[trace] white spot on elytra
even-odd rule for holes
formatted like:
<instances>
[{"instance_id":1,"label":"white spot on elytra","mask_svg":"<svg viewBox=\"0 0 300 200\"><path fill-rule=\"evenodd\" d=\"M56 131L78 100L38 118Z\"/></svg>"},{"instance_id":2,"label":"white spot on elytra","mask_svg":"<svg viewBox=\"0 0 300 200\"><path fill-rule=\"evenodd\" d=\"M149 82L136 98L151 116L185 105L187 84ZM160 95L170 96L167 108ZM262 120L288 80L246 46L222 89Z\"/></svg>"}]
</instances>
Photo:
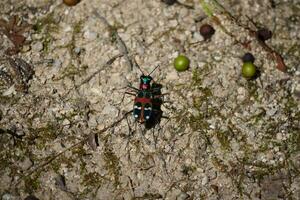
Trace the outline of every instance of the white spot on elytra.
<instances>
[{"instance_id":1,"label":"white spot on elytra","mask_svg":"<svg viewBox=\"0 0 300 200\"><path fill-rule=\"evenodd\" d=\"M136 105L135 104L134 109L142 110L141 109L141 107L140 107Z\"/></svg>"}]
</instances>

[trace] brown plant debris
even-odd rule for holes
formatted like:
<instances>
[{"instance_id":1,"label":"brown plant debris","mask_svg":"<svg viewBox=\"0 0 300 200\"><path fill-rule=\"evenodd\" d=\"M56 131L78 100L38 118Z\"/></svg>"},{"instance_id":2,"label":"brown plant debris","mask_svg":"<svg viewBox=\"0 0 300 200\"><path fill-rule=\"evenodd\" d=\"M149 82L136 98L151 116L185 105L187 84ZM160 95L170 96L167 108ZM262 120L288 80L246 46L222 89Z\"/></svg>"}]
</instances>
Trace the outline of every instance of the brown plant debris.
<instances>
[{"instance_id":1,"label":"brown plant debris","mask_svg":"<svg viewBox=\"0 0 300 200\"><path fill-rule=\"evenodd\" d=\"M7 36L12 43L13 43L14 47L12 48L7 49L6 52L7 55L13 55L18 53L25 42L26 38L23 34L28 31L31 27L31 25L27 24L28 23L22 21L18 16L13 16L8 20L10 21L3 20L5 19L0 19L0 33L2 33Z\"/></svg>"},{"instance_id":2,"label":"brown plant debris","mask_svg":"<svg viewBox=\"0 0 300 200\"><path fill-rule=\"evenodd\" d=\"M16 90L20 92L27 92L28 88L28 82L32 77L34 73L32 66L29 64L24 60L20 58L16 58L8 57L4 60L8 62L7 66L6 71L2 70L0 72L0 81L4 83L5 87L9 87L14 84L15 84Z\"/></svg>"}]
</instances>

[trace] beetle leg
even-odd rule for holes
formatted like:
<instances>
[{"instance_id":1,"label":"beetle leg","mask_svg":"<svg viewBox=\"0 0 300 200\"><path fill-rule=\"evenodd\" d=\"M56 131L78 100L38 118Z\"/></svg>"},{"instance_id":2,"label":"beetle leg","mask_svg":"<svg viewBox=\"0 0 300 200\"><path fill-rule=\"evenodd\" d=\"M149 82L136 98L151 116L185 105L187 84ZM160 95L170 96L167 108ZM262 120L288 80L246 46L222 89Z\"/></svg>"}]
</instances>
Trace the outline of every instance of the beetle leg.
<instances>
[{"instance_id":1,"label":"beetle leg","mask_svg":"<svg viewBox=\"0 0 300 200\"><path fill-rule=\"evenodd\" d=\"M136 91L141 91L139 89L130 85L127 86L127 87Z\"/></svg>"},{"instance_id":2,"label":"beetle leg","mask_svg":"<svg viewBox=\"0 0 300 200\"><path fill-rule=\"evenodd\" d=\"M124 92L124 93L122 97L120 102L113 105L120 105L124 100L126 94L133 95L131 96L136 96L136 94L131 92L126 92L128 91Z\"/></svg>"},{"instance_id":3,"label":"beetle leg","mask_svg":"<svg viewBox=\"0 0 300 200\"><path fill-rule=\"evenodd\" d=\"M136 96L136 94L128 92L125 92L125 94L127 94L131 95ZM126 95L122 95L124 96ZM124 98L125 97L123 97L123 98Z\"/></svg>"},{"instance_id":4,"label":"beetle leg","mask_svg":"<svg viewBox=\"0 0 300 200\"><path fill-rule=\"evenodd\" d=\"M140 135L143 141L148 145L152 144L151 143L151 141L150 141L145 137L146 131L146 130L144 129L140 131Z\"/></svg>"},{"instance_id":5,"label":"beetle leg","mask_svg":"<svg viewBox=\"0 0 300 200\"><path fill-rule=\"evenodd\" d=\"M126 116L126 120L128 128L128 133L129 131L128 136L126 134L125 138L127 139L125 147L125 149L127 149L129 145L130 141L130 140L132 136L136 130L137 129L132 129L130 123L130 119L129 121L128 116ZM131 113L134 111L132 110L130 111L128 112Z\"/></svg>"},{"instance_id":6,"label":"beetle leg","mask_svg":"<svg viewBox=\"0 0 300 200\"><path fill-rule=\"evenodd\" d=\"M135 130L132 130L131 125L130 127L130 122L129 121L127 116L126 119L128 127L129 133L129 138L131 134L132 135ZM129 111L132 112L133 112L133 110Z\"/></svg>"},{"instance_id":7,"label":"beetle leg","mask_svg":"<svg viewBox=\"0 0 300 200\"><path fill-rule=\"evenodd\" d=\"M152 96L155 98L160 98L166 95L169 95L169 93L166 93L162 94Z\"/></svg>"},{"instance_id":8,"label":"beetle leg","mask_svg":"<svg viewBox=\"0 0 300 200\"><path fill-rule=\"evenodd\" d=\"M161 118L168 119L170 119L170 117L164 116L162 114Z\"/></svg>"}]
</instances>

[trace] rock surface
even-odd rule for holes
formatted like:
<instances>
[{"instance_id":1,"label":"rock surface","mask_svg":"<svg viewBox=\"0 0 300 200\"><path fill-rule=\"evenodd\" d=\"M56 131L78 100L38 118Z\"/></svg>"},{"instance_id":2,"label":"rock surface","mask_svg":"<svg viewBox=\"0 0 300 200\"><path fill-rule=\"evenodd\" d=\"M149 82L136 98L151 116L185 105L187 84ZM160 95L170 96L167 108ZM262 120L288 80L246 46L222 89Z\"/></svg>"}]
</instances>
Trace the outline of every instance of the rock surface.
<instances>
[{"instance_id":1,"label":"rock surface","mask_svg":"<svg viewBox=\"0 0 300 200\"><path fill-rule=\"evenodd\" d=\"M25 43L17 40L21 38L4 35L3 21L0 22L0 70L11 74L13 85L5 85L4 75L0 74L0 162L0 194L2 199L23 199L32 195L38 199L233 199L299 199L300 189L299 167L300 145L299 63L300 57L300 5L298 1L256 1L252 0L238 1L220 1L229 12L241 22L240 26L222 12L214 10L219 23L206 16L197 0L184 0L170 6L160 1L120 0L83 0L75 6L69 8L60 1L12 0L1 0L0 5L0 18L7 22L14 16L21 17L18 27L25 22L32 26L19 32L26 38ZM164 116L158 124L147 130L143 124L135 123L129 111L133 109L134 97L124 92L135 93L125 87L129 85L138 87L140 73L149 74L157 65L161 66L151 74L156 83L162 84L164 103L161 108ZM254 24L272 29L273 36L266 43L284 57L288 70L284 73L276 69L276 63L260 44L243 26L248 26L255 30ZM27 91L17 90L17 83L24 81L26 70L12 71L5 63L7 49L16 47L16 43L23 47L11 57L19 57L33 65L34 76L26 82ZM242 55L250 51L255 57L255 64L260 71L260 76L252 81L241 77ZM173 68L173 59L180 54L187 56L191 62L189 70L179 73ZM200 25L210 23L216 31L211 39L205 41L198 32Z\"/></svg>"}]
</instances>

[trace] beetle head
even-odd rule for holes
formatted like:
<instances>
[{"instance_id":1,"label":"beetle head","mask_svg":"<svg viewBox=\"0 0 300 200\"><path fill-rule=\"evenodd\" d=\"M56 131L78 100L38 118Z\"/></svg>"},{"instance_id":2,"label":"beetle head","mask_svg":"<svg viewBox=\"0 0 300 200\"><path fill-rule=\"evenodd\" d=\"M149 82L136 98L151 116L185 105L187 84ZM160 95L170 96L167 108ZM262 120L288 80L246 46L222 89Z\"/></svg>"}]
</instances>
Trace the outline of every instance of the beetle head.
<instances>
[{"instance_id":1,"label":"beetle head","mask_svg":"<svg viewBox=\"0 0 300 200\"><path fill-rule=\"evenodd\" d=\"M147 75L146 77L146 75L142 75L141 77L140 75L140 89L145 90L150 89L151 84L150 86L150 84L152 80L153 80L151 76Z\"/></svg>"}]
</instances>

